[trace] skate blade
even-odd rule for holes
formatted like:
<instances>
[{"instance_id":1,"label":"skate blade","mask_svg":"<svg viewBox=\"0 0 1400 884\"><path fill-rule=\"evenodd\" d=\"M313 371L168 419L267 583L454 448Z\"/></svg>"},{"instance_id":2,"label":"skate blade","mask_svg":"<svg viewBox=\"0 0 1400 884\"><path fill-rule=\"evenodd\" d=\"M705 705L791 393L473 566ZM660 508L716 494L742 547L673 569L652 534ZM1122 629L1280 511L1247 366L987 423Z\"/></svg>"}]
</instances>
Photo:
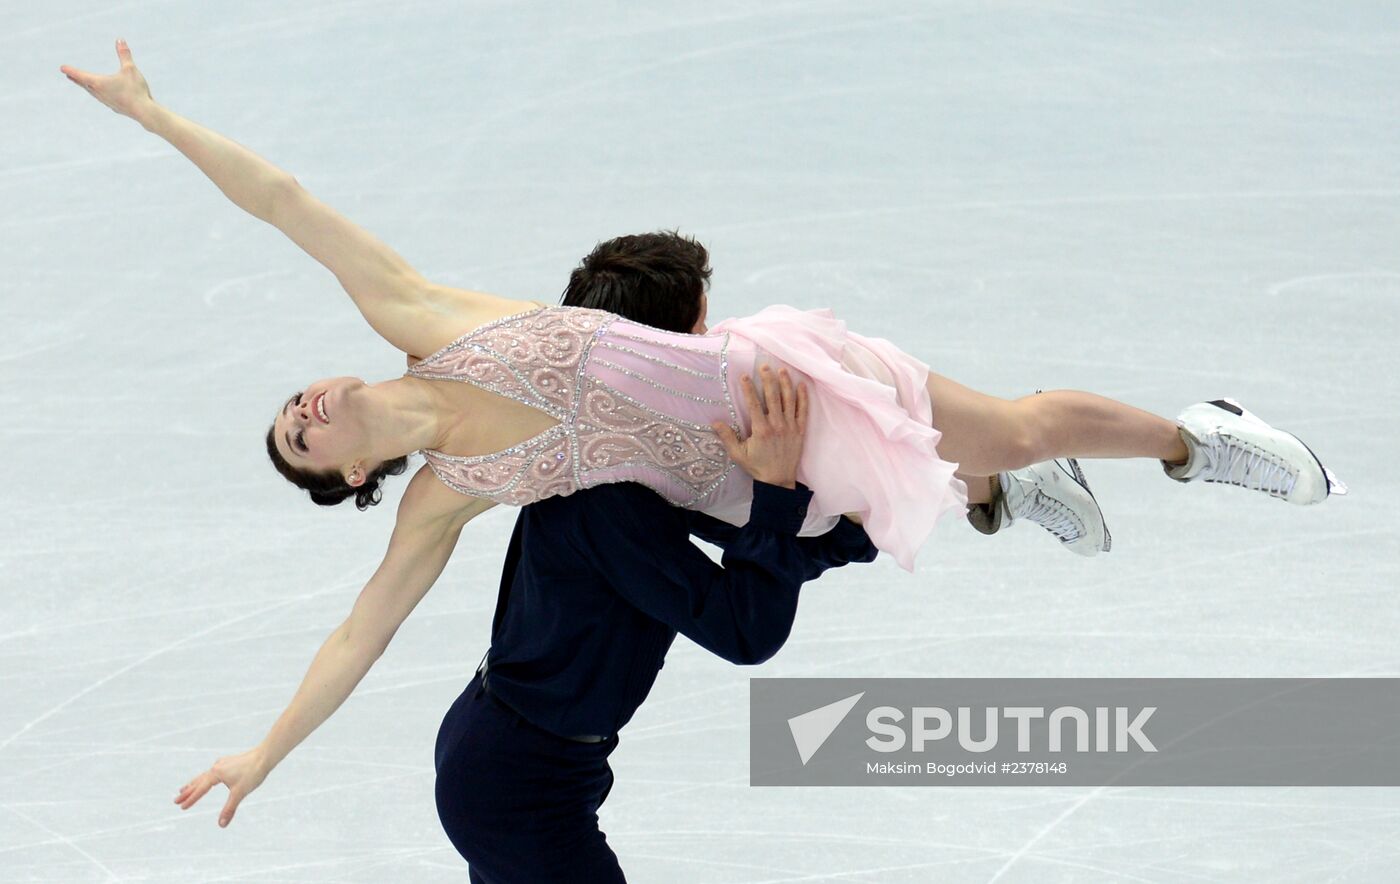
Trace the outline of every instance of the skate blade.
<instances>
[{"instance_id":1,"label":"skate blade","mask_svg":"<svg viewBox=\"0 0 1400 884\"><path fill-rule=\"evenodd\" d=\"M1348 492L1348 486L1343 482L1328 468L1324 466L1323 469L1329 488L1329 496L1345 496Z\"/></svg>"}]
</instances>

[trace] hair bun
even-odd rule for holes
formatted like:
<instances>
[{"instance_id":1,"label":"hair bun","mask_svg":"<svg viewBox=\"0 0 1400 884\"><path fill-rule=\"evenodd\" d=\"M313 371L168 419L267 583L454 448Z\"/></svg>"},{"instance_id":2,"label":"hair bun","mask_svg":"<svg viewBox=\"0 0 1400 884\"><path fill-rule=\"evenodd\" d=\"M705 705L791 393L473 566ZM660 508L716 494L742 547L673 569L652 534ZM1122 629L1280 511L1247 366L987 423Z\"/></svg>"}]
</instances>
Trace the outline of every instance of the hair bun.
<instances>
[{"instance_id":1,"label":"hair bun","mask_svg":"<svg viewBox=\"0 0 1400 884\"><path fill-rule=\"evenodd\" d=\"M277 471L290 482L308 493L313 503L322 506L335 506L353 497L358 510L364 511L382 501L382 482L388 476L402 474L407 469L408 461L407 455L386 461L368 475L365 482L357 488L348 484L338 472L319 473L297 469L288 463L276 448L273 428L269 428L265 441L268 455Z\"/></svg>"}]
</instances>

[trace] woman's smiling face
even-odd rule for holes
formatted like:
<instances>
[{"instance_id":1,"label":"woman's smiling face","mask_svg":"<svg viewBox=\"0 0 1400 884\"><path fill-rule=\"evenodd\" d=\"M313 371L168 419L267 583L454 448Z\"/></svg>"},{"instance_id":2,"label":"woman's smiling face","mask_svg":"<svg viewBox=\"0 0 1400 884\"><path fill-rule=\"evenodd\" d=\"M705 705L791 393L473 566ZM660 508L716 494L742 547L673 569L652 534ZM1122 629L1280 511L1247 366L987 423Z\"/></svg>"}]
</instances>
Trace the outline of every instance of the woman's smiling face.
<instances>
[{"instance_id":1,"label":"woman's smiling face","mask_svg":"<svg viewBox=\"0 0 1400 884\"><path fill-rule=\"evenodd\" d=\"M339 472L349 479L351 466L368 452L368 439L359 417L355 394L366 386L362 380L350 376L317 381L290 398L276 416L273 426L275 444L283 458L296 469L317 472Z\"/></svg>"}]
</instances>

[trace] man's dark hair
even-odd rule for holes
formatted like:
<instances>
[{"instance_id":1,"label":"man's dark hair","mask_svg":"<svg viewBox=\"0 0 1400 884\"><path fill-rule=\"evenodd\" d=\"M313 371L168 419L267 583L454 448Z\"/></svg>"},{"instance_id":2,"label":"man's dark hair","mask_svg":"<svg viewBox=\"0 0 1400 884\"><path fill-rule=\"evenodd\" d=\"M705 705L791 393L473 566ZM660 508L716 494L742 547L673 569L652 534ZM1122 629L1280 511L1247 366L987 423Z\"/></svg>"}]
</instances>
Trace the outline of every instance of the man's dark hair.
<instances>
[{"instance_id":1,"label":"man's dark hair","mask_svg":"<svg viewBox=\"0 0 1400 884\"><path fill-rule=\"evenodd\" d=\"M674 231L659 232L618 237L601 243L573 270L561 300L562 305L604 310L655 328L686 333L692 330L701 316L701 297L707 288L711 272L705 247L691 238Z\"/></svg>"}]
</instances>

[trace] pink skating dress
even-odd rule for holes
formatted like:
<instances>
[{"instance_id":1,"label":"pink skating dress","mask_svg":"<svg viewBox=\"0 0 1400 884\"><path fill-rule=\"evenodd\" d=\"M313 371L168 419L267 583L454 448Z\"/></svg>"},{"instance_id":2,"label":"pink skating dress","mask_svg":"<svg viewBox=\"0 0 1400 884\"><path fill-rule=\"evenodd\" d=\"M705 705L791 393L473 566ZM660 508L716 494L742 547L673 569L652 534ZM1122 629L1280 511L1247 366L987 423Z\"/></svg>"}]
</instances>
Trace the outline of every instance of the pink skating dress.
<instances>
[{"instance_id":1,"label":"pink skating dress","mask_svg":"<svg viewBox=\"0 0 1400 884\"><path fill-rule=\"evenodd\" d=\"M498 453L467 458L424 449L425 461L445 484L462 493L517 506L611 482L639 481L676 506L699 510L737 526L748 520L753 480L730 460L710 424L721 420L746 435L750 427L738 380L764 363L789 367L794 380L809 384L809 420L798 478L814 492L802 534L823 534L846 512L859 513L874 544L908 570L937 520L950 512L965 513L967 488L954 475L957 465L940 459L936 449L941 434L932 428L926 366L883 340L851 334L829 311L802 311L778 305L750 317L725 321L703 336L660 331L602 311L567 307L541 307L478 327L407 370L408 376L464 382L541 410L559 422L546 431Z\"/></svg>"}]
</instances>

